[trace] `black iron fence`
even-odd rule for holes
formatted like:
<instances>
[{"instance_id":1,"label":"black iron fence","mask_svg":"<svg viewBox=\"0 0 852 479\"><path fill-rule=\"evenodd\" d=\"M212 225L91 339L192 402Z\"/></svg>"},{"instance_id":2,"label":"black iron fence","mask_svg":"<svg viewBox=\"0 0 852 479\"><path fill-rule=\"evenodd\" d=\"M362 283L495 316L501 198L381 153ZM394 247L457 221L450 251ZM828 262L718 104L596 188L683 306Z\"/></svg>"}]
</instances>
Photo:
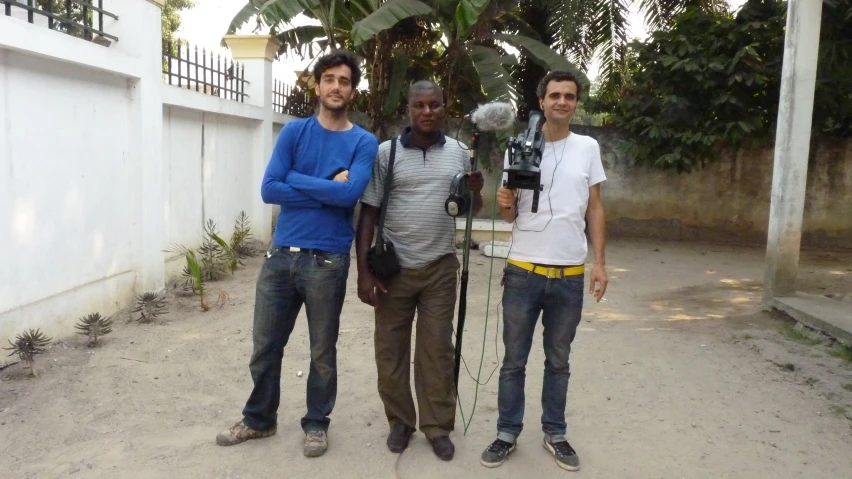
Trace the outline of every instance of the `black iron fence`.
<instances>
[{"instance_id":1,"label":"black iron fence","mask_svg":"<svg viewBox=\"0 0 852 479\"><path fill-rule=\"evenodd\" d=\"M240 102L244 102L248 96L245 92L246 84L244 66L232 60L197 47L191 47L183 41L168 42L164 40L162 47L164 82L178 87L205 93L211 95Z\"/></svg>"},{"instance_id":2,"label":"black iron fence","mask_svg":"<svg viewBox=\"0 0 852 479\"><path fill-rule=\"evenodd\" d=\"M105 10L103 4L104 0L0 0L6 16L19 18L31 24L42 24L51 29L63 32L70 35L99 44L108 45L113 41L119 41L117 36L104 32L104 17L108 17L118 20L118 16Z\"/></svg>"},{"instance_id":3,"label":"black iron fence","mask_svg":"<svg viewBox=\"0 0 852 479\"><path fill-rule=\"evenodd\" d=\"M290 115L298 117L305 118L313 115L313 104L306 91L300 89L276 80L273 84L273 107L276 112Z\"/></svg>"}]
</instances>

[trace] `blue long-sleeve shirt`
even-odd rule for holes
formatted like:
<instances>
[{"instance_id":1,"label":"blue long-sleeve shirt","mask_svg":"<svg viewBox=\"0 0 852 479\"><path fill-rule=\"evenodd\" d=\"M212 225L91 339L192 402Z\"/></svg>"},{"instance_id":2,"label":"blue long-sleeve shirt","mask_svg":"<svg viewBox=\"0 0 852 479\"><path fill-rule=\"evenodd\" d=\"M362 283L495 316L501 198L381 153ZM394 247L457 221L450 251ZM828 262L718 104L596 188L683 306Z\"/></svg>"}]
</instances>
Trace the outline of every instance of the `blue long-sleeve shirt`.
<instances>
[{"instance_id":1,"label":"blue long-sleeve shirt","mask_svg":"<svg viewBox=\"0 0 852 479\"><path fill-rule=\"evenodd\" d=\"M280 132L262 182L261 195L264 203L281 205L273 239L273 245L320 249L328 252L344 254L349 252L354 238L353 217L354 208L367 185L378 149L378 142L375 136L357 125L346 131L333 131L325 129L315 117L289 121ZM340 182L330 179L340 169L349 170L348 182Z\"/></svg>"}]
</instances>

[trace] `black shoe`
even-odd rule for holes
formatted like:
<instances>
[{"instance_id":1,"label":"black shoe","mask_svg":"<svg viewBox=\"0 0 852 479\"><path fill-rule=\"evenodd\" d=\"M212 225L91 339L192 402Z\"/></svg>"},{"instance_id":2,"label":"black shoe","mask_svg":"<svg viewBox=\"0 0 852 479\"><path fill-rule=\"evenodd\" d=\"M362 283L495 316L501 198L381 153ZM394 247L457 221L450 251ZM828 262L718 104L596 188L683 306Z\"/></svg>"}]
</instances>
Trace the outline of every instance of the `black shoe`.
<instances>
[{"instance_id":1,"label":"black shoe","mask_svg":"<svg viewBox=\"0 0 852 479\"><path fill-rule=\"evenodd\" d=\"M559 467L569 471L576 471L580 469L579 459L576 453L567 440L552 443L545 437L543 444L544 447L553 454Z\"/></svg>"},{"instance_id":2,"label":"black shoe","mask_svg":"<svg viewBox=\"0 0 852 479\"><path fill-rule=\"evenodd\" d=\"M387 445L390 451L396 453L401 453L408 447L410 436L414 433L414 429L401 423L395 423L387 439Z\"/></svg>"},{"instance_id":3,"label":"black shoe","mask_svg":"<svg viewBox=\"0 0 852 479\"><path fill-rule=\"evenodd\" d=\"M434 453L440 458L445 461L449 461L453 459L455 447L448 436L438 436L430 440Z\"/></svg>"},{"instance_id":4,"label":"black shoe","mask_svg":"<svg viewBox=\"0 0 852 479\"><path fill-rule=\"evenodd\" d=\"M486 449L482 454L480 462L483 466L492 468L502 465L506 460L509 454L515 450L516 444L497 439L490 445Z\"/></svg>"}]
</instances>

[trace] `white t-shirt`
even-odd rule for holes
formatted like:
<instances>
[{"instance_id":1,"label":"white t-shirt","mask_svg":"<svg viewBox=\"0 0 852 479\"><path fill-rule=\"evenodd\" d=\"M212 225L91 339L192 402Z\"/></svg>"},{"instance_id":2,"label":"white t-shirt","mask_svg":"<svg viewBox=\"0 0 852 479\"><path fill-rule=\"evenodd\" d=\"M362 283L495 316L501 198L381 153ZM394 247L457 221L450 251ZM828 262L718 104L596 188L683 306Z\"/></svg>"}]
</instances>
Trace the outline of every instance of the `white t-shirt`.
<instances>
[{"instance_id":1,"label":"white t-shirt","mask_svg":"<svg viewBox=\"0 0 852 479\"><path fill-rule=\"evenodd\" d=\"M514 224L509 259L540 264L567 265L585 265L588 250L585 231L585 217L588 204L590 187L606 180L601 158L598 142L593 138L571 132L565 139L544 145L540 167L542 190L539 194L538 213L531 213L533 190L515 190L518 197L518 216ZM509 167L508 149L504 161L504 169ZM508 178L504 171L503 180Z\"/></svg>"}]
</instances>

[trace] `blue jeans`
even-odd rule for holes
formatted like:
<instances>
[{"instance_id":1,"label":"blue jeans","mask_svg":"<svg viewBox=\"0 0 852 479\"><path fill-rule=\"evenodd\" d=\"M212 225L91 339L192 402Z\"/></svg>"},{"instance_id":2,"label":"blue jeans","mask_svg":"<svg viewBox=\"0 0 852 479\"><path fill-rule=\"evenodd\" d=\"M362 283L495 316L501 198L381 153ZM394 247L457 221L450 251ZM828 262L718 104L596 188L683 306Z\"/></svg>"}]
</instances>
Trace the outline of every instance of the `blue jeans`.
<instances>
[{"instance_id":1,"label":"blue jeans","mask_svg":"<svg viewBox=\"0 0 852 479\"><path fill-rule=\"evenodd\" d=\"M570 371L569 363L570 347L581 319L584 289L584 274L551 279L507 263L504 273L503 312L503 338L505 354L499 377L497 437L513 444L522 431L525 405L525 373L536 324L541 313L543 329L543 344L545 356L542 395L542 429L551 441L558 441L565 438L566 431L565 410Z\"/></svg>"},{"instance_id":2,"label":"blue jeans","mask_svg":"<svg viewBox=\"0 0 852 479\"><path fill-rule=\"evenodd\" d=\"M323 253L315 255L302 252L291 252L286 248L272 247L269 252L257 279L253 333L253 352L250 362L250 370L254 387L243 411L244 423L253 429L264 431L277 426L277 411L279 406L281 369L284 350L303 304L305 304L309 333L311 359L306 392L307 414L300 420L303 431L327 430L330 422L328 417L334 407L337 391L336 344L339 332L339 321L345 294L350 262L350 255Z\"/></svg>"}]
</instances>

